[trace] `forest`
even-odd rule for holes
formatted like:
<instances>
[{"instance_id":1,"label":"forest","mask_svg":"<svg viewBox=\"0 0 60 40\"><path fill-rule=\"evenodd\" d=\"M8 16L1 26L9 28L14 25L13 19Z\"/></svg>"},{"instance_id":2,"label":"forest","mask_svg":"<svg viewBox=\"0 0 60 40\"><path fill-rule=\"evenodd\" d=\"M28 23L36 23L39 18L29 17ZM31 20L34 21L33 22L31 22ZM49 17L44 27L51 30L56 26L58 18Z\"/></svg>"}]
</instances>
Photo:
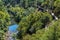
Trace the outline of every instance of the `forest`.
<instances>
[{"instance_id":1,"label":"forest","mask_svg":"<svg viewBox=\"0 0 60 40\"><path fill-rule=\"evenodd\" d=\"M17 27L18 33L17 34L13 34L12 37L15 38L14 40L60 40L60 0L0 0L0 40L11 40L13 39L6 39L6 35L8 31L8 27L11 25L16 24L18 24L18 29ZM8 35L7 37L9 37Z\"/></svg>"}]
</instances>

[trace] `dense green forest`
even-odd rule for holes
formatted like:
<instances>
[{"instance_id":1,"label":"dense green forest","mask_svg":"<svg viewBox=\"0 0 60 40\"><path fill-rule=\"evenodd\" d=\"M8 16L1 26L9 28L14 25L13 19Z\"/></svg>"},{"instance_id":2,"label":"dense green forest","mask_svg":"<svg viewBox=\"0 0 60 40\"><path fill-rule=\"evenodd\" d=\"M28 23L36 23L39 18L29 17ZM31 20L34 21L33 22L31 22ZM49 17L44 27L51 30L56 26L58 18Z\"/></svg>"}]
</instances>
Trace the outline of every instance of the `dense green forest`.
<instances>
[{"instance_id":1,"label":"dense green forest","mask_svg":"<svg viewBox=\"0 0 60 40\"><path fill-rule=\"evenodd\" d=\"M6 34L6 33L8 30L8 26L9 26L15 23L19 25L17 26L19 26L17 30L18 30L18 33L13 37L16 37L16 40L60 40L60 0L0 0L0 40L5 40Z\"/></svg>"}]
</instances>

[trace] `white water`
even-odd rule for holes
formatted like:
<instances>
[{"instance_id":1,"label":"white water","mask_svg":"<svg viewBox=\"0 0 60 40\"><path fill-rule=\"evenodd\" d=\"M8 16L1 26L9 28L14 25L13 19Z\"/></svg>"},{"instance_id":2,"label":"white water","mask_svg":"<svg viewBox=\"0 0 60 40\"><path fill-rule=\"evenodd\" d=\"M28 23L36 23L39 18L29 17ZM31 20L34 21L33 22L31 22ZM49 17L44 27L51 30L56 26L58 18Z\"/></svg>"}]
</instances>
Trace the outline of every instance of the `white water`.
<instances>
[{"instance_id":1,"label":"white water","mask_svg":"<svg viewBox=\"0 0 60 40\"><path fill-rule=\"evenodd\" d=\"M54 14L55 13L51 13L51 15L56 19L54 20L58 20L58 16L57 18Z\"/></svg>"}]
</instances>

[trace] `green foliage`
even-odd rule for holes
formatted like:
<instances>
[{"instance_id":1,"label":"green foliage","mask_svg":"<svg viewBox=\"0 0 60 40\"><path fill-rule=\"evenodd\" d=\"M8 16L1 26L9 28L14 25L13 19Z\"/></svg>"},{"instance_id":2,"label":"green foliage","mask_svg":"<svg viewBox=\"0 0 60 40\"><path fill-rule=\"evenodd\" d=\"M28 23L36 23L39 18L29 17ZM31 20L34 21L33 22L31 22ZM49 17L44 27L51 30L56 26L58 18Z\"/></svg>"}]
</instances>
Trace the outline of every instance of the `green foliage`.
<instances>
[{"instance_id":1,"label":"green foliage","mask_svg":"<svg viewBox=\"0 0 60 40\"><path fill-rule=\"evenodd\" d=\"M7 11L5 9L7 8L4 6L4 2L1 0L0 1L0 11Z\"/></svg>"},{"instance_id":2,"label":"green foliage","mask_svg":"<svg viewBox=\"0 0 60 40\"><path fill-rule=\"evenodd\" d=\"M27 9L22 8L22 7L17 6L15 7L10 7L9 10L11 10L12 13L11 13L13 16L14 19L18 24L22 18L28 15L33 12L35 12L36 9L32 7L30 7Z\"/></svg>"},{"instance_id":3,"label":"green foliage","mask_svg":"<svg viewBox=\"0 0 60 40\"><path fill-rule=\"evenodd\" d=\"M23 35L22 36L26 34L28 31L28 34L30 30L31 33L34 33L38 30L45 27L42 25L45 25L52 20L52 19L51 15L46 12L47 13L40 12L36 10L36 11L27 16L23 18L22 19L19 24L19 26L18 30L21 31L21 34L19 35ZM18 35L18 37L19 37L19 36Z\"/></svg>"},{"instance_id":4,"label":"green foliage","mask_svg":"<svg viewBox=\"0 0 60 40\"><path fill-rule=\"evenodd\" d=\"M3 0L4 4L6 5L11 4L8 6L13 5L11 6L19 5L20 7L27 8L32 6L33 7L37 7L37 4L39 4L45 1L43 0Z\"/></svg>"},{"instance_id":5,"label":"green foliage","mask_svg":"<svg viewBox=\"0 0 60 40\"><path fill-rule=\"evenodd\" d=\"M59 36L60 31L59 33L60 29L59 30L60 26L60 20L56 21L54 21L45 29L45 33L42 35L41 40L59 40L60 36L59 38L60 34Z\"/></svg>"},{"instance_id":6,"label":"green foliage","mask_svg":"<svg viewBox=\"0 0 60 40\"><path fill-rule=\"evenodd\" d=\"M58 24L60 24L60 20L55 21L53 20L52 22L52 19L53 15L52 17L50 13L52 12L58 17L60 17L60 0L0 0L0 40L4 40L5 35L6 31L7 33L8 27L10 24L14 24L17 23L19 26L17 30L18 30L17 37L16 34L13 35L13 37L16 37L19 38L15 40L60 40L60 31L59 33L60 29L60 25ZM48 9L48 12L45 11ZM41 12L42 11L44 12ZM10 22L11 20L11 23Z\"/></svg>"},{"instance_id":7,"label":"green foliage","mask_svg":"<svg viewBox=\"0 0 60 40\"><path fill-rule=\"evenodd\" d=\"M6 13L2 11L0 11L0 40L2 40L5 33L8 29L7 30L9 23L10 25L10 17L8 13L6 11Z\"/></svg>"},{"instance_id":8,"label":"green foliage","mask_svg":"<svg viewBox=\"0 0 60 40\"><path fill-rule=\"evenodd\" d=\"M60 6L60 0L56 0L54 3L54 6L59 7L60 7L59 4Z\"/></svg>"},{"instance_id":9,"label":"green foliage","mask_svg":"<svg viewBox=\"0 0 60 40\"><path fill-rule=\"evenodd\" d=\"M60 20L56 21L52 21L51 24L49 24L47 28L38 30L37 31L36 33L31 35L27 34L28 35L23 36L23 40L60 40L60 33L59 35L60 31ZM27 39L27 37L28 37L28 38Z\"/></svg>"},{"instance_id":10,"label":"green foliage","mask_svg":"<svg viewBox=\"0 0 60 40\"><path fill-rule=\"evenodd\" d=\"M44 29L40 29L42 30L37 30L36 34L28 35L30 34L25 35L23 38L23 40L41 40L41 37L44 33ZM27 39L27 37L28 37L28 38Z\"/></svg>"},{"instance_id":11,"label":"green foliage","mask_svg":"<svg viewBox=\"0 0 60 40\"><path fill-rule=\"evenodd\" d=\"M25 16L25 15L24 11L25 13L25 9L21 7L15 6L17 7L12 7L8 9L11 10L12 13L11 13L13 17L17 24L18 23L19 23L21 19Z\"/></svg>"},{"instance_id":12,"label":"green foliage","mask_svg":"<svg viewBox=\"0 0 60 40\"><path fill-rule=\"evenodd\" d=\"M56 0L54 3L54 5L56 8L54 10L55 16L56 14L59 18L60 12L59 14L60 10L60 5L59 7L60 3L60 0Z\"/></svg>"},{"instance_id":13,"label":"green foliage","mask_svg":"<svg viewBox=\"0 0 60 40\"><path fill-rule=\"evenodd\" d=\"M54 12L54 13L58 18L60 14L60 12L59 14L60 10L60 5L59 7L60 3L60 0L45 0L41 5L41 7L42 5L45 10L47 9L53 12Z\"/></svg>"}]
</instances>

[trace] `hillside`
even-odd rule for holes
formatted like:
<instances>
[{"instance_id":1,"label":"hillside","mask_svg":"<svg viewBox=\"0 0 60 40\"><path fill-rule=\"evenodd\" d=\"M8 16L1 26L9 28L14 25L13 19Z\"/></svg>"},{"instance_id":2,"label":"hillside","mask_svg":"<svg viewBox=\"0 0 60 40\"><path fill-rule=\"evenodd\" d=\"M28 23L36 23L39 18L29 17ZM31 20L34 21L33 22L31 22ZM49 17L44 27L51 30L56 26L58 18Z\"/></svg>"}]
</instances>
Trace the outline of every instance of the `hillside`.
<instances>
[{"instance_id":1,"label":"hillside","mask_svg":"<svg viewBox=\"0 0 60 40\"><path fill-rule=\"evenodd\" d=\"M13 40L55 40L60 40L60 0L0 0L0 40L9 40L9 39L10 38L4 39L8 36L7 35L11 38L10 40L12 40L14 39L12 38L16 38ZM16 30L19 32L17 34L13 33L12 36L8 33L9 29L10 27L11 29L10 30L15 30L13 29L18 28ZM11 27L9 26L13 25L16 24L19 26L17 27Z\"/></svg>"}]
</instances>

